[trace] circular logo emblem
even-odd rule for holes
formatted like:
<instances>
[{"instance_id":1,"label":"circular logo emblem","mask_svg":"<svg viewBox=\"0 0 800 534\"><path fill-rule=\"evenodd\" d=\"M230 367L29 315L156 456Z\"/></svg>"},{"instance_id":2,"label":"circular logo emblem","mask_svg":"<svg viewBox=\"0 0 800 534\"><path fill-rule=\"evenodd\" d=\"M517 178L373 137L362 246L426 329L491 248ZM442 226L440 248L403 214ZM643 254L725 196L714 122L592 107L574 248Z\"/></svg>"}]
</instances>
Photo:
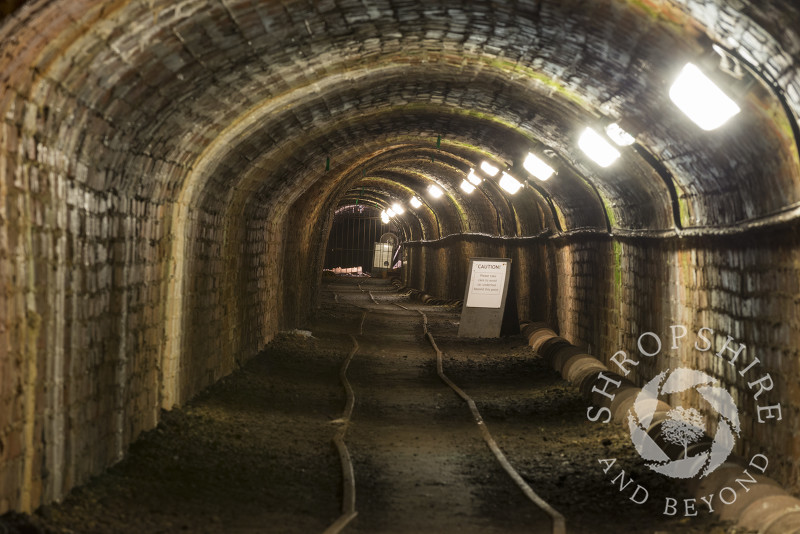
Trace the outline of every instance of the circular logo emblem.
<instances>
[{"instance_id":1,"label":"circular logo emblem","mask_svg":"<svg viewBox=\"0 0 800 534\"><path fill-rule=\"evenodd\" d=\"M637 396L634 405L628 413L628 423L633 444L650 469L667 476L682 479L694 477L702 470L701 477L707 476L723 463L730 455L740 430L738 411L731 395L723 388L713 385L717 380L703 372L686 368L679 368L672 371L664 371L648 382ZM670 455L647 433L659 408L659 396L684 392L693 388L707 403L706 415L694 408L677 407L661 414L660 441L678 452ZM709 447L694 447L700 451L693 454L691 446L700 442L707 432L705 416L717 416L717 430Z\"/></svg>"}]
</instances>

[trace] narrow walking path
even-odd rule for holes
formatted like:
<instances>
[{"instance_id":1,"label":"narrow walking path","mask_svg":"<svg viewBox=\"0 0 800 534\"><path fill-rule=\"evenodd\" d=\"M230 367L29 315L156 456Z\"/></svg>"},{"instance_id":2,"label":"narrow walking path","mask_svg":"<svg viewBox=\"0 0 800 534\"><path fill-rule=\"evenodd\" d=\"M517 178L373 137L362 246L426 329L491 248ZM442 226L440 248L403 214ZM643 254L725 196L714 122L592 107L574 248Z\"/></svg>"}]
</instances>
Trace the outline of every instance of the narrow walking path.
<instances>
[{"instance_id":1,"label":"narrow walking path","mask_svg":"<svg viewBox=\"0 0 800 534\"><path fill-rule=\"evenodd\" d=\"M342 468L332 439L343 428L341 419L346 400L338 372L358 341L347 374L356 399L344 439L354 466L356 516L341 532L370 534L550 532L550 519L528 500L502 469L484 442L466 404L437 377L435 353L423 337L420 310L424 310L437 343L444 353L443 366L448 376L474 399L485 421L508 458L533 489L566 517L568 533L680 533L723 532L710 517L687 522L663 516L656 500L638 508L619 493L597 464L597 458L618 457L637 479L649 477L620 427L588 425L581 396L533 354L521 336L480 341L456 337L459 312L448 307L424 306L394 292L386 280L338 279L323 284L322 305L308 331L279 334L266 351L186 405L164 414L160 427L141 436L124 461L70 494L63 504L46 507L30 518L17 518L32 532L75 533L322 533L342 515ZM658 490L660 482L656 476L647 483ZM680 490L671 487L662 489L678 496Z\"/></svg>"},{"instance_id":2,"label":"narrow walking path","mask_svg":"<svg viewBox=\"0 0 800 534\"><path fill-rule=\"evenodd\" d=\"M486 446L466 406L437 376L431 347L422 336L421 317L414 311L406 311L390 304L398 298L386 287L357 288L342 286L335 288L340 303L357 304L368 311L363 333L359 338L360 349L350 366L349 376L356 393L356 408L347 441L355 462L358 517L352 525L352 532L376 533L448 532L479 533L549 532L550 519L529 502L507 477Z\"/></svg>"}]
</instances>

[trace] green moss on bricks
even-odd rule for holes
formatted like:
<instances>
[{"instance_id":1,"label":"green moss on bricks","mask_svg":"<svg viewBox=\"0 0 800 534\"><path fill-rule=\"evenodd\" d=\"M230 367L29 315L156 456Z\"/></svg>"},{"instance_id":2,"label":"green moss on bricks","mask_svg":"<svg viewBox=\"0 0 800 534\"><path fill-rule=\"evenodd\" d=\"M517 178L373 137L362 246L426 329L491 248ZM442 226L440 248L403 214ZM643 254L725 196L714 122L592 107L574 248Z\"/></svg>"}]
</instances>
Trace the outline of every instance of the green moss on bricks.
<instances>
[{"instance_id":1,"label":"green moss on bricks","mask_svg":"<svg viewBox=\"0 0 800 534\"><path fill-rule=\"evenodd\" d=\"M763 111L770 120L769 123L775 130L777 134L781 139L786 151L790 154L794 164L797 165L800 163L800 155L798 154L797 141L789 118L783 109L773 102L770 103L774 104L764 108Z\"/></svg>"},{"instance_id":2,"label":"green moss on bricks","mask_svg":"<svg viewBox=\"0 0 800 534\"><path fill-rule=\"evenodd\" d=\"M611 228L616 227L617 221L613 208L603 199L602 203L607 217Z\"/></svg>"},{"instance_id":3,"label":"green moss on bricks","mask_svg":"<svg viewBox=\"0 0 800 534\"><path fill-rule=\"evenodd\" d=\"M648 15L652 20L664 22L681 27L685 26L685 19L680 12L675 9L666 6L660 2L657 3L652 0L628 0L628 4L634 8L637 8Z\"/></svg>"},{"instance_id":4,"label":"green moss on bricks","mask_svg":"<svg viewBox=\"0 0 800 534\"><path fill-rule=\"evenodd\" d=\"M460 219L461 227L468 231L469 231L470 227L469 219L468 215L465 210L463 205L462 205L454 198L449 195L448 196L458 212Z\"/></svg>"},{"instance_id":5,"label":"green moss on bricks","mask_svg":"<svg viewBox=\"0 0 800 534\"><path fill-rule=\"evenodd\" d=\"M773 111L770 115L775 126L781 134L787 138L790 147L796 148L796 143L794 143L795 138L793 129L789 119L785 112L781 109L779 110L773 109Z\"/></svg>"},{"instance_id":6,"label":"green moss on bricks","mask_svg":"<svg viewBox=\"0 0 800 534\"><path fill-rule=\"evenodd\" d=\"M621 264L623 252L621 243L617 241L613 241L613 251L614 271L615 293L617 300L621 296L622 290L622 266Z\"/></svg>"},{"instance_id":7,"label":"green moss on bricks","mask_svg":"<svg viewBox=\"0 0 800 534\"><path fill-rule=\"evenodd\" d=\"M662 16L662 12L659 6L655 6L652 1L644 0L628 0L628 4L633 7L639 9L653 19L657 19Z\"/></svg>"},{"instance_id":8,"label":"green moss on bricks","mask_svg":"<svg viewBox=\"0 0 800 534\"><path fill-rule=\"evenodd\" d=\"M506 74L513 74L520 75L530 80L535 80L556 92L567 100L575 103L584 108L591 107L590 103L578 94L565 87L549 76L517 61L501 57L466 53L463 49L458 56L458 65L465 59L479 63L501 71ZM404 50L402 59L396 61L402 64L421 64L425 62L435 63L439 62L455 64L448 54L438 54L430 50Z\"/></svg>"},{"instance_id":9,"label":"green moss on bricks","mask_svg":"<svg viewBox=\"0 0 800 534\"><path fill-rule=\"evenodd\" d=\"M392 107L390 111L406 114L417 110L428 111L435 109L437 113L449 113L453 115L479 119L485 121L498 124L519 133L532 141L536 142L536 138L521 130L517 124L499 119L497 116L491 114L478 111L472 109L444 107L429 103L409 103ZM447 138L444 145L457 145L459 144Z\"/></svg>"},{"instance_id":10,"label":"green moss on bricks","mask_svg":"<svg viewBox=\"0 0 800 534\"><path fill-rule=\"evenodd\" d=\"M591 107L589 103L579 95L565 87L547 75L532 68L504 58L481 56L479 59L485 64L508 73L520 74L529 79L534 80L552 89L566 99L577 104L583 108L587 108Z\"/></svg>"},{"instance_id":11,"label":"green moss on bricks","mask_svg":"<svg viewBox=\"0 0 800 534\"><path fill-rule=\"evenodd\" d=\"M687 222L691 221L691 216L690 207L685 195L678 193L677 197L679 208L680 221L678 221L681 225L681 227L685 227Z\"/></svg>"},{"instance_id":12,"label":"green moss on bricks","mask_svg":"<svg viewBox=\"0 0 800 534\"><path fill-rule=\"evenodd\" d=\"M553 201L553 207L556 213L556 215L560 224L560 228L566 231L568 228L566 219L564 216L562 211L558 205Z\"/></svg>"}]
</instances>

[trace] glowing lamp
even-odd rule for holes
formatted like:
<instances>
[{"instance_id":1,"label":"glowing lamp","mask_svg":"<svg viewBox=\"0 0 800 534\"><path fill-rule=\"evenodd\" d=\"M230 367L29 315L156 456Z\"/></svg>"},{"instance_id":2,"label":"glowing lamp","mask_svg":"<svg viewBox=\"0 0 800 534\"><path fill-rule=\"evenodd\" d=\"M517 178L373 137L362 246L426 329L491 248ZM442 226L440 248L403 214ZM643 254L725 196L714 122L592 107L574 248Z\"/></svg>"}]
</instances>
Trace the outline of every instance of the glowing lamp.
<instances>
[{"instance_id":1,"label":"glowing lamp","mask_svg":"<svg viewBox=\"0 0 800 534\"><path fill-rule=\"evenodd\" d=\"M523 166L531 175L542 181L549 179L555 171L552 167L551 167L541 159L532 153L529 153L524 161Z\"/></svg>"},{"instance_id":2,"label":"glowing lamp","mask_svg":"<svg viewBox=\"0 0 800 534\"><path fill-rule=\"evenodd\" d=\"M483 161L480 166L481 170L489 176L493 177L497 175L499 171L498 167L495 166L486 161Z\"/></svg>"},{"instance_id":3,"label":"glowing lamp","mask_svg":"<svg viewBox=\"0 0 800 534\"><path fill-rule=\"evenodd\" d=\"M709 131L719 127L736 114L740 112L739 106L731 99L692 63L687 63L671 87L669 93L670 98L677 107L702 129Z\"/></svg>"},{"instance_id":4,"label":"glowing lamp","mask_svg":"<svg viewBox=\"0 0 800 534\"><path fill-rule=\"evenodd\" d=\"M594 130L590 128L586 128L580 138L578 144L585 154L602 167L607 167L620 157L620 152L609 143L599 134Z\"/></svg>"},{"instance_id":5,"label":"glowing lamp","mask_svg":"<svg viewBox=\"0 0 800 534\"><path fill-rule=\"evenodd\" d=\"M438 199L439 198L443 195L443 192L438 186L434 185L429 185L428 190L429 194L434 198Z\"/></svg>"},{"instance_id":6,"label":"glowing lamp","mask_svg":"<svg viewBox=\"0 0 800 534\"><path fill-rule=\"evenodd\" d=\"M605 127L606 134L613 142L619 146L627 146L631 145L635 142L635 138L622 128L616 123L612 123Z\"/></svg>"},{"instance_id":7,"label":"glowing lamp","mask_svg":"<svg viewBox=\"0 0 800 534\"><path fill-rule=\"evenodd\" d=\"M476 176L474 169L470 168L470 171L467 177L468 181L472 184L476 186L481 184L482 180L477 174Z\"/></svg>"},{"instance_id":8,"label":"glowing lamp","mask_svg":"<svg viewBox=\"0 0 800 534\"><path fill-rule=\"evenodd\" d=\"M520 182L505 172L503 172L501 178L499 182L500 187L512 195L517 193L522 186Z\"/></svg>"}]
</instances>

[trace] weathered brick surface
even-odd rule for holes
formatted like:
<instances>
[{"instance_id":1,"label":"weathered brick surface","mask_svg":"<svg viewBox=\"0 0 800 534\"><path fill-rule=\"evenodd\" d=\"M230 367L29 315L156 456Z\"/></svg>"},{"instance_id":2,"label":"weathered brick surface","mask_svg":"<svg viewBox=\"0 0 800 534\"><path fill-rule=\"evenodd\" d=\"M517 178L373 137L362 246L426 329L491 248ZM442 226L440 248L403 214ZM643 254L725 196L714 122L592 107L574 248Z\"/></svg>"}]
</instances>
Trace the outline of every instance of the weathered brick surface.
<instances>
[{"instance_id":1,"label":"weathered brick surface","mask_svg":"<svg viewBox=\"0 0 800 534\"><path fill-rule=\"evenodd\" d=\"M408 284L440 297L462 298L466 280L466 264L469 257L512 257L520 317L557 325L559 334L612 366L611 358L619 349L640 362L627 377L640 386L663 370L684 366L708 372L726 386L737 402L743 430L734 452L747 457L760 452L770 458L770 474L796 492L800 487L800 462L798 458L798 426L800 317L796 300L800 289L800 243L790 230L718 239L683 239L613 240L606 237L571 237L533 239L523 243L495 238L462 235L431 244L412 244L406 274ZM663 352L654 357L641 356L636 345L640 334L650 331L662 337ZM733 348L743 344L747 347L735 364L715 355L729 335L734 338ZM713 328L713 351L701 352L692 348L701 327ZM781 405L782 419L758 423L757 406ZM689 333L678 350L671 350L670 325L684 325ZM768 374L774 379L775 388L755 398L758 388L747 385ZM744 375L738 374L757 358L760 362ZM695 404L698 399L687 396L672 399Z\"/></svg>"},{"instance_id":2,"label":"weathered brick surface","mask_svg":"<svg viewBox=\"0 0 800 534\"><path fill-rule=\"evenodd\" d=\"M796 491L800 488L800 465L796 453L798 446L798 385L800 381L797 346L800 328L797 304L800 244L790 230L772 235L743 236L727 239L652 240L648 241L567 240L554 248L558 258L558 311L560 334L578 344L590 348L591 353L607 362L616 351L622 350L642 361L628 377L641 385L661 371L683 365L705 371L719 379L733 395L739 408L743 432L734 451L747 457L759 452L770 457L770 473ZM637 338L646 330L658 334L664 342L664 351L656 357L639 357ZM722 347L728 335L747 348L734 365L714 354ZM781 403L783 420L757 424L756 405L767 406ZM691 348L701 327L713 328L714 352L701 352ZM669 350L670 325L685 325L690 334L678 350ZM754 398L759 389L747 385L768 373L776 383L774 389ZM739 373L756 358L761 362L743 377Z\"/></svg>"},{"instance_id":3,"label":"weathered brick surface","mask_svg":"<svg viewBox=\"0 0 800 534\"><path fill-rule=\"evenodd\" d=\"M409 249L404 283L434 296L451 299L463 299L467 278L470 258L481 257L508 258L512 259L512 275L516 289L515 295L519 317L556 324L558 317L556 313L558 304L555 297L561 293L556 283L556 255L548 246L549 240L545 238L504 239L490 236L466 235L454 235L429 243L412 242L405 245Z\"/></svg>"},{"instance_id":4,"label":"weathered brick surface","mask_svg":"<svg viewBox=\"0 0 800 534\"><path fill-rule=\"evenodd\" d=\"M81 166L71 168L63 158L51 157L48 147L34 140L35 133L13 123L7 115L6 132L16 127L18 143L7 144L3 155L7 165L3 211L4 286L10 289L4 300L3 329L8 338L3 345L3 421L0 430L4 462L17 485L3 496L1 509L23 508L62 496L67 489L118 459L138 433L153 426L159 409L158 370L163 324L161 290L164 273L158 267L159 207L153 203L94 191L80 180Z\"/></svg>"},{"instance_id":5,"label":"weathered brick surface","mask_svg":"<svg viewBox=\"0 0 800 534\"><path fill-rule=\"evenodd\" d=\"M298 325L314 305L329 214L368 168L372 199L379 201L439 180L449 194L433 211L404 226L408 238L437 239L466 232L517 237L558 230L669 230L677 221L684 226L727 225L773 217L800 202L800 166L790 126L777 99L759 85L745 99L740 120L717 136L702 135L664 103L665 84L676 57L691 58L701 49L704 32L736 50L772 78L793 114L798 112L797 25L781 26L776 16L786 6L789 20L799 20L791 3L773 0L737 13L721 1L488 2L382 0L305 2L32 0L5 18L0 29L0 428L0 510L28 510L56 498L118 459L138 433L155 425L161 408L185 401L263 347L278 329ZM636 328L672 317L711 321L769 349L763 362L772 370L791 360L795 323L785 320L793 284L736 244L729 257L718 247L696 245L695 257L675 243L644 245L629 241L511 241L464 237L414 248L408 280L432 293L460 299L468 256L510 256L522 287L518 296L522 316L558 321L569 334L602 350L629 340ZM519 159L528 149L553 149L560 166L558 177L507 202L496 186L473 200L458 192L462 163L491 155L519 172ZM669 189L639 153L628 150L614 170L600 170L574 149L576 135L597 117L630 119L642 145L663 163L674 179L681 215L675 222ZM796 263L794 241L788 237L764 257L788 270ZM633 282L626 287L615 270L680 281L660 289ZM441 133L447 155L430 164L424 161ZM729 296L752 282L763 299ZM686 285L689 276L708 263L701 287ZM749 332L742 321L764 314L772 318ZM321 169L328 156L335 162L330 174ZM786 476L794 480L794 466L783 466ZM659 367L640 367L644 377ZM605 310L588 319L586 309Z\"/></svg>"}]
</instances>

